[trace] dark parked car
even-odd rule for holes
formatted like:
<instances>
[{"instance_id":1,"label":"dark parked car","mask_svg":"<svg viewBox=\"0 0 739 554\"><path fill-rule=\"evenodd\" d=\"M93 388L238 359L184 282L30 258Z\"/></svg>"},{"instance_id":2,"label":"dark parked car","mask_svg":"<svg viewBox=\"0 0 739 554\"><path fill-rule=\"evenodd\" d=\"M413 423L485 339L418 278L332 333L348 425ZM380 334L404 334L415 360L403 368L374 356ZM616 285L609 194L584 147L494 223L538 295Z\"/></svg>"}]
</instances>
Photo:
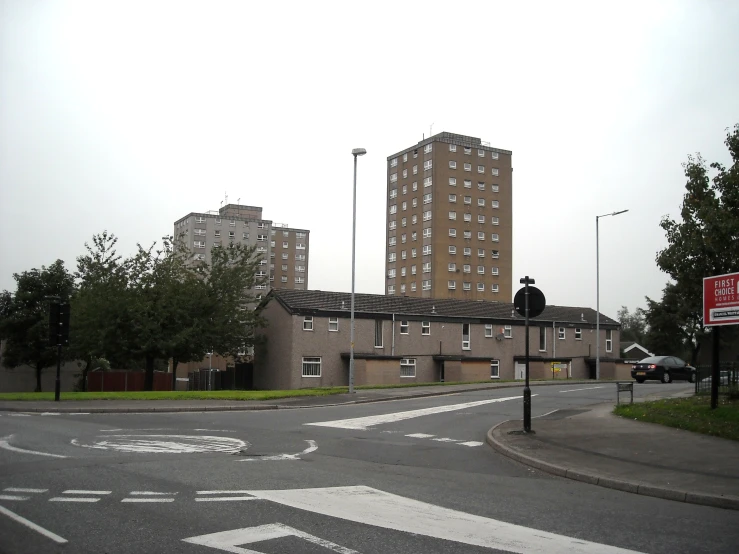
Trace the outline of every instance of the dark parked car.
<instances>
[{"instance_id":1,"label":"dark parked car","mask_svg":"<svg viewBox=\"0 0 739 554\"><path fill-rule=\"evenodd\" d=\"M664 383L669 383L674 380L687 380L692 383L696 381L696 368L691 366L681 359L673 356L653 356L641 360L636 364L632 366L631 376L639 383L643 383L646 380L658 380Z\"/></svg>"}]
</instances>

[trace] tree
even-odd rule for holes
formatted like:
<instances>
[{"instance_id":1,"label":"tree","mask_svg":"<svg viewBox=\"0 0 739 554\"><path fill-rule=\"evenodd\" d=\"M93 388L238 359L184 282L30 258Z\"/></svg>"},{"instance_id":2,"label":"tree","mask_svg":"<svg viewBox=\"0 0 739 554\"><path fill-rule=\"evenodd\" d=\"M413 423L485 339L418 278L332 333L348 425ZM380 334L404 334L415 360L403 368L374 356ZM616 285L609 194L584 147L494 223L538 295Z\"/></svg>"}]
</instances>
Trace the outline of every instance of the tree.
<instances>
[{"instance_id":1,"label":"tree","mask_svg":"<svg viewBox=\"0 0 739 554\"><path fill-rule=\"evenodd\" d=\"M647 297L647 309L645 313L645 322L648 329L645 336L645 346L651 351L659 355L672 355L686 357L685 352L692 353L692 326L686 325L687 311L681 307L680 296L677 285L669 283L664 287L662 299L658 302Z\"/></svg>"},{"instance_id":2,"label":"tree","mask_svg":"<svg viewBox=\"0 0 739 554\"><path fill-rule=\"evenodd\" d=\"M702 337L706 334L702 318L702 281L704 277L729 273L738 269L739 259L739 123L731 130L727 130L725 142L733 162L728 169L718 162L711 163L708 167L702 156L689 157L687 163L683 165L687 183L681 211L682 221L676 221L664 216L660 224L666 233L668 246L659 252L656 259L658 266L672 278L675 288L664 292L663 304L667 298L671 305L681 307L673 312L682 319L678 320L683 338L688 337L691 343L691 360L696 360ZM709 175L709 167L716 173L712 179Z\"/></svg>"},{"instance_id":3,"label":"tree","mask_svg":"<svg viewBox=\"0 0 739 554\"><path fill-rule=\"evenodd\" d=\"M10 368L22 365L28 365L34 368L36 376L35 392L41 392L41 376L43 369L56 365L57 348L49 345L49 296L57 296L63 304L70 301L75 291L74 277L66 270L62 260L58 260L48 267L43 266L40 270L35 268L13 276L18 286L14 294L4 290L0 298L0 336L5 342L5 350L3 356L3 365Z\"/></svg>"},{"instance_id":4,"label":"tree","mask_svg":"<svg viewBox=\"0 0 739 554\"><path fill-rule=\"evenodd\" d=\"M632 315L626 306L622 306L617 315L619 321L621 325L621 341L632 341L644 345L644 339L646 331L645 311L641 308L637 308Z\"/></svg>"}]
</instances>

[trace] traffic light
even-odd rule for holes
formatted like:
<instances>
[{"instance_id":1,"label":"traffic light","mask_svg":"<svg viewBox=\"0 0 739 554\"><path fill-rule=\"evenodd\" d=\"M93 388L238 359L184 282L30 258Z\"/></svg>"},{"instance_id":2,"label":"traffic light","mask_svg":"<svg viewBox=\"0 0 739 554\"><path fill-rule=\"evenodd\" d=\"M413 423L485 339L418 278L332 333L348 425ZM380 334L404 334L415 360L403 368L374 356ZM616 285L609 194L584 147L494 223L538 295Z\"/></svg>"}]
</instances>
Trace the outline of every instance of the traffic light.
<instances>
[{"instance_id":1,"label":"traffic light","mask_svg":"<svg viewBox=\"0 0 739 554\"><path fill-rule=\"evenodd\" d=\"M60 344L64 346L69 346L70 309L69 304L60 304L52 303L50 306L49 331L49 341L50 345L55 346Z\"/></svg>"}]
</instances>

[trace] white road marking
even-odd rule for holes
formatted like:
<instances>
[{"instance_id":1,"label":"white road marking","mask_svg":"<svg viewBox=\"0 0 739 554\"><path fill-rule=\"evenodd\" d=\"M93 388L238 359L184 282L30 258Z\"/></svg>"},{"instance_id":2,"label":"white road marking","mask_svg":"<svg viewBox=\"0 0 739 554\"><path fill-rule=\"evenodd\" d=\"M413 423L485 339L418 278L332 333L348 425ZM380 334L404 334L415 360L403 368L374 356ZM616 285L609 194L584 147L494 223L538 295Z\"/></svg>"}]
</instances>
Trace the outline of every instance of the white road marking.
<instances>
[{"instance_id":1,"label":"white road marking","mask_svg":"<svg viewBox=\"0 0 739 554\"><path fill-rule=\"evenodd\" d=\"M227 501L238 501L259 500L259 498L252 496L230 496L226 497L203 497L194 499L197 502L204 502Z\"/></svg>"},{"instance_id":2,"label":"white road marking","mask_svg":"<svg viewBox=\"0 0 739 554\"><path fill-rule=\"evenodd\" d=\"M19 496L15 495L0 495L0 500L17 501L21 501L28 500L30 497Z\"/></svg>"},{"instance_id":3,"label":"white road marking","mask_svg":"<svg viewBox=\"0 0 739 554\"><path fill-rule=\"evenodd\" d=\"M0 448L10 451L28 454L30 454L58 458L67 458L67 456L60 455L36 451L24 449L16 447L10 445L9 442L13 437L15 435L9 435L0 439Z\"/></svg>"},{"instance_id":4,"label":"white road marking","mask_svg":"<svg viewBox=\"0 0 739 554\"><path fill-rule=\"evenodd\" d=\"M239 547L238 545L244 545L287 537L296 537L340 554L359 554L357 551L350 549L279 523L257 526L255 527L238 529L187 538L182 541L237 554L259 554L259 551Z\"/></svg>"},{"instance_id":5,"label":"white road marking","mask_svg":"<svg viewBox=\"0 0 739 554\"><path fill-rule=\"evenodd\" d=\"M329 488L251 491L254 496L287 506L349 521L466 544L522 554L633 554L634 551L560 535L441 507L363 486ZM228 543L215 541L210 546L223 549ZM216 535L206 535L185 540L202 539ZM232 548L228 552L241 552ZM207 544L201 541L196 544Z\"/></svg>"},{"instance_id":6,"label":"white road marking","mask_svg":"<svg viewBox=\"0 0 739 554\"><path fill-rule=\"evenodd\" d=\"M72 415L70 416L79 415L90 415L90 413L81 412L78 412L74 413L69 413L65 415Z\"/></svg>"},{"instance_id":7,"label":"white road marking","mask_svg":"<svg viewBox=\"0 0 739 554\"><path fill-rule=\"evenodd\" d=\"M61 415L61 413L53 412L44 412L39 414L42 416L57 416Z\"/></svg>"},{"instance_id":8,"label":"white road marking","mask_svg":"<svg viewBox=\"0 0 739 554\"><path fill-rule=\"evenodd\" d=\"M404 435L407 437L416 438L431 438L435 436L436 435L429 434L419 433L416 433L412 434L408 434Z\"/></svg>"},{"instance_id":9,"label":"white road marking","mask_svg":"<svg viewBox=\"0 0 739 554\"><path fill-rule=\"evenodd\" d=\"M137 495L142 496L146 495L147 496L167 496L176 495L177 493L178 492L170 493L161 492L145 491L132 491L131 490L130 495L135 496Z\"/></svg>"},{"instance_id":10,"label":"white road marking","mask_svg":"<svg viewBox=\"0 0 739 554\"><path fill-rule=\"evenodd\" d=\"M81 497L54 497L48 500L51 502L74 502L91 503L98 502L101 498Z\"/></svg>"},{"instance_id":11,"label":"white road marking","mask_svg":"<svg viewBox=\"0 0 739 554\"><path fill-rule=\"evenodd\" d=\"M227 494L249 494L249 491L245 490L234 490L230 491L226 490L212 490L208 491L196 491L196 495Z\"/></svg>"},{"instance_id":12,"label":"white road marking","mask_svg":"<svg viewBox=\"0 0 739 554\"><path fill-rule=\"evenodd\" d=\"M175 498L125 498L120 501L123 503L161 503L174 502Z\"/></svg>"},{"instance_id":13,"label":"white road marking","mask_svg":"<svg viewBox=\"0 0 739 554\"><path fill-rule=\"evenodd\" d=\"M557 392L562 393L573 392L577 391L590 390L596 389L605 388L605 386L597 386L595 387L590 387L584 388L574 389L559 391Z\"/></svg>"},{"instance_id":14,"label":"white road marking","mask_svg":"<svg viewBox=\"0 0 739 554\"><path fill-rule=\"evenodd\" d=\"M458 444L470 447L474 447L481 446L485 443L478 441L468 441L466 442L462 442L458 443Z\"/></svg>"},{"instance_id":15,"label":"white road marking","mask_svg":"<svg viewBox=\"0 0 739 554\"><path fill-rule=\"evenodd\" d=\"M61 494L74 494L97 495L108 495L112 493L112 491L104 491L84 490L66 490Z\"/></svg>"},{"instance_id":16,"label":"white road marking","mask_svg":"<svg viewBox=\"0 0 739 554\"><path fill-rule=\"evenodd\" d=\"M331 427L338 428L360 430L366 430L371 427L387 423L391 423L404 420L423 416L455 411L478 406L523 398L520 396L514 396L451 405L439 406L428 408L372 416L330 421L310 423L304 425Z\"/></svg>"},{"instance_id":17,"label":"white road marking","mask_svg":"<svg viewBox=\"0 0 739 554\"><path fill-rule=\"evenodd\" d=\"M301 455L309 454L317 450L317 446L315 440L305 440L309 443L309 447L299 453L293 454L283 454L271 456L265 456L248 458L240 461L268 461L291 460L299 460Z\"/></svg>"},{"instance_id":18,"label":"white road marking","mask_svg":"<svg viewBox=\"0 0 739 554\"><path fill-rule=\"evenodd\" d=\"M103 437L88 444L81 442L77 439L72 439L71 443L76 446L95 449L110 450L131 453L189 453L216 452L235 453L248 448L249 443L238 439L227 437L191 435L125 435L110 435Z\"/></svg>"},{"instance_id":19,"label":"white road marking","mask_svg":"<svg viewBox=\"0 0 739 554\"><path fill-rule=\"evenodd\" d=\"M10 413L12 414L7 414L13 417L30 417L30 414L20 413Z\"/></svg>"},{"instance_id":20,"label":"white road marking","mask_svg":"<svg viewBox=\"0 0 739 554\"><path fill-rule=\"evenodd\" d=\"M17 522L37 532L59 544L64 544L68 542L67 540L44 528L28 520L1 506L0 507L0 513L6 515Z\"/></svg>"},{"instance_id":21,"label":"white road marking","mask_svg":"<svg viewBox=\"0 0 739 554\"><path fill-rule=\"evenodd\" d=\"M25 488L12 487L8 487L3 490L7 492L30 493L44 493L48 491L48 489Z\"/></svg>"},{"instance_id":22,"label":"white road marking","mask_svg":"<svg viewBox=\"0 0 739 554\"><path fill-rule=\"evenodd\" d=\"M439 442L458 442L458 440L457 439L445 438L435 438L431 439L431 440Z\"/></svg>"}]
</instances>

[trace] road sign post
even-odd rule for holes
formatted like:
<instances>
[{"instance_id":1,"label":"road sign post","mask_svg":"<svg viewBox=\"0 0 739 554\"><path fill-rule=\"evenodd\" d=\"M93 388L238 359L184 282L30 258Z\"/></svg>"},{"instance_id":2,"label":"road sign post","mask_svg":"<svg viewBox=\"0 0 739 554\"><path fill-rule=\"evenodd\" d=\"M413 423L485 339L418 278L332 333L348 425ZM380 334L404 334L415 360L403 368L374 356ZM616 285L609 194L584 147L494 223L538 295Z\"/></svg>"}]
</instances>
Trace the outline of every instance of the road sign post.
<instances>
[{"instance_id":1,"label":"road sign post","mask_svg":"<svg viewBox=\"0 0 739 554\"><path fill-rule=\"evenodd\" d=\"M711 409L716 409L718 405L718 390L720 378L720 326L727 325L739 325L739 293L737 289L739 282L739 273L734 273L703 278L703 327L713 327L712 332L713 339L712 344L711 399Z\"/></svg>"},{"instance_id":2,"label":"road sign post","mask_svg":"<svg viewBox=\"0 0 739 554\"><path fill-rule=\"evenodd\" d=\"M514 306L517 312L525 317L525 384L523 397L524 401L524 432L531 432L531 392L529 384L529 317L536 317L543 312L545 305L545 298L542 292L537 288L532 286L536 281L532 278L526 276L519 281L525 286L517 292L514 298Z\"/></svg>"}]
</instances>

